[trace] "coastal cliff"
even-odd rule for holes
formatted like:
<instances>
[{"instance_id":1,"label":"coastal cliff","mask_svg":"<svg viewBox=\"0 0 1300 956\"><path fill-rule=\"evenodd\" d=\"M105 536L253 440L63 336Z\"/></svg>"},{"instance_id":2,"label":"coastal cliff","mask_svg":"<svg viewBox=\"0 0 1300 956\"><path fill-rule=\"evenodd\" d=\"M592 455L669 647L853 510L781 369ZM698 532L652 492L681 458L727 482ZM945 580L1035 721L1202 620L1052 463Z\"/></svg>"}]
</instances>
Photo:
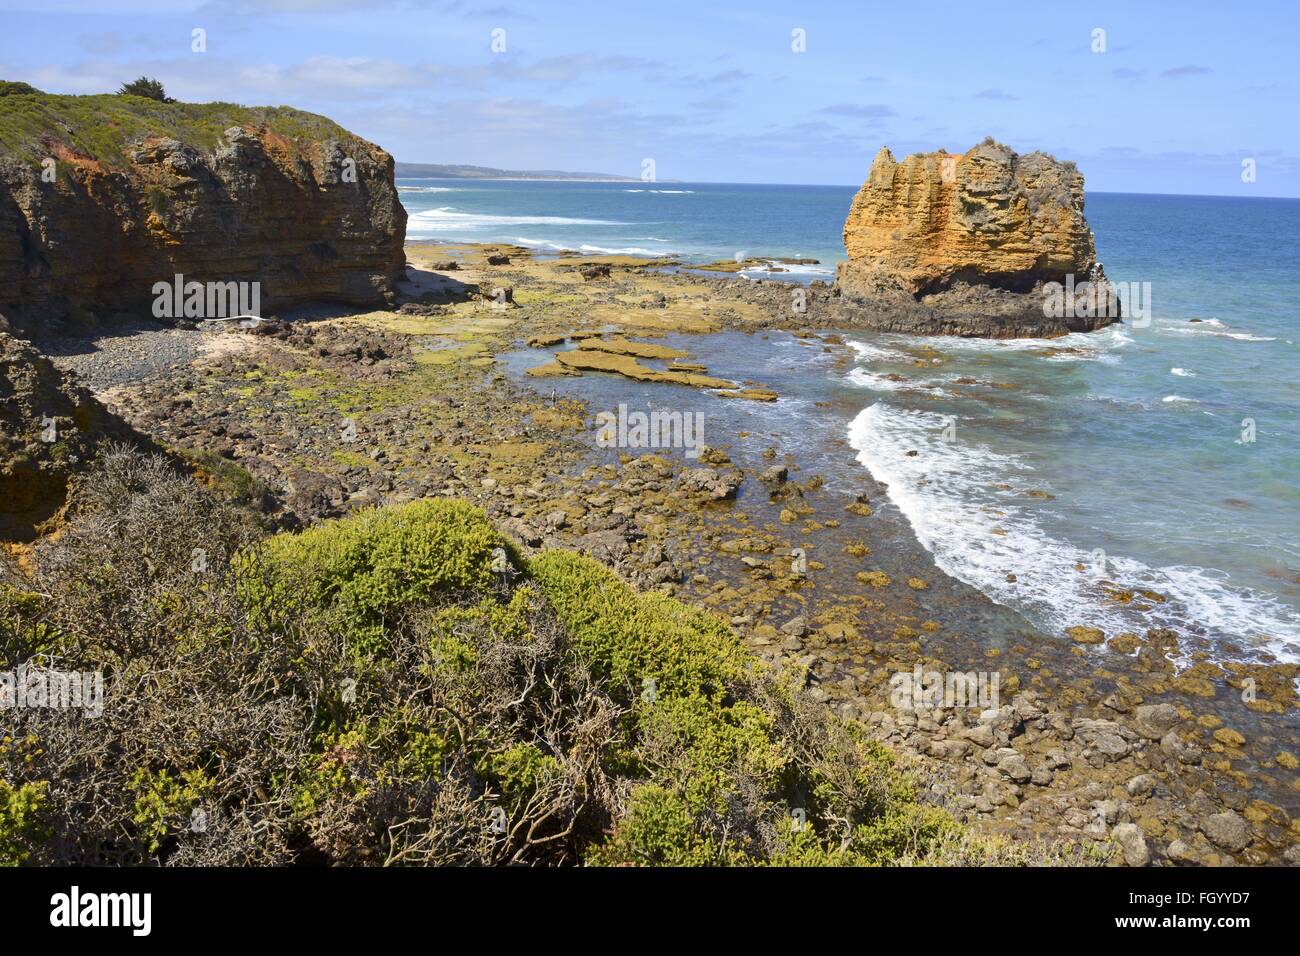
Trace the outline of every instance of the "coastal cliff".
<instances>
[{"instance_id":1,"label":"coastal cliff","mask_svg":"<svg viewBox=\"0 0 1300 956\"><path fill-rule=\"evenodd\" d=\"M1038 152L1021 155L989 138L961 155L943 151L911 155L898 163L887 147L878 152L868 178L854 199L843 230L848 261L840 265L835 286L846 305L868 324L891 331L1002 337L1056 335L1104 327L1119 318L1119 303L1096 258L1094 237L1084 216L1084 179L1075 166ZM1051 282L1070 286L1071 296L1051 315Z\"/></svg>"},{"instance_id":2,"label":"coastal cliff","mask_svg":"<svg viewBox=\"0 0 1300 956\"><path fill-rule=\"evenodd\" d=\"M76 326L110 321L115 315L150 309L156 284L179 276L201 283L258 282L260 306L265 311L320 300L373 307L393 300L393 284L403 276L406 214L397 196L391 155L322 117L286 108L247 108L230 104L167 103L130 95L62 96L34 93L0 96L0 309L12 323L33 334L61 332L70 318Z\"/></svg>"}]
</instances>

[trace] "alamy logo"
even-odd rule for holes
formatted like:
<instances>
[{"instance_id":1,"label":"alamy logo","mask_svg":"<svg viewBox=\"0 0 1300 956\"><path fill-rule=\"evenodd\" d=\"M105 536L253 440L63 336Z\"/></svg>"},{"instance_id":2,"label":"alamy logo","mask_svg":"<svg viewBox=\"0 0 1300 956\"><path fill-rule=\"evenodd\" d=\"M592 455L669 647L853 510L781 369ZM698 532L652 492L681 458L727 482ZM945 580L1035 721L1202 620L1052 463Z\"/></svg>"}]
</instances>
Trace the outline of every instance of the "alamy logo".
<instances>
[{"instance_id":1,"label":"alamy logo","mask_svg":"<svg viewBox=\"0 0 1300 956\"><path fill-rule=\"evenodd\" d=\"M996 709L999 705L999 672L943 672L936 670L925 671L918 663L911 672L904 671L894 674L890 680L892 706L901 710L947 708L961 708Z\"/></svg>"},{"instance_id":2,"label":"alamy logo","mask_svg":"<svg viewBox=\"0 0 1300 956\"><path fill-rule=\"evenodd\" d=\"M29 667L22 663L15 671L0 671L0 710L14 709L82 709L88 717L97 718L103 714L103 672L66 672Z\"/></svg>"},{"instance_id":3,"label":"alamy logo","mask_svg":"<svg viewBox=\"0 0 1300 956\"><path fill-rule=\"evenodd\" d=\"M171 282L160 281L151 286L154 299L152 312L155 318L217 319L241 317L260 317L260 282L229 281L225 282L211 282L185 281L183 274L176 274Z\"/></svg>"},{"instance_id":4,"label":"alamy logo","mask_svg":"<svg viewBox=\"0 0 1300 956\"><path fill-rule=\"evenodd\" d=\"M1101 317L1119 319L1123 310L1134 327L1145 328L1151 324L1152 291L1150 282L1115 282L1086 280L1076 283L1074 274L1067 274L1064 283L1048 282L1043 285L1043 312L1046 317L1059 318L1086 318ZM1121 310L1121 300L1125 307Z\"/></svg>"},{"instance_id":5,"label":"alamy logo","mask_svg":"<svg viewBox=\"0 0 1300 956\"><path fill-rule=\"evenodd\" d=\"M703 412L682 412L664 409L655 409L648 413L640 411L629 412L626 403L621 403L616 412L601 412L596 415L596 444L603 448L682 448L686 458L698 458L701 452L704 416Z\"/></svg>"},{"instance_id":6,"label":"alamy logo","mask_svg":"<svg viewBox=\"0 0 1300 956\"><path fill-rule=\"evenodd\" d=\"M83 927L129 927L136 937L148 936L151 931L151 893L81 893L78 886L73 885L68 893L56 893L51 898L50 924L54 927L68 928Z\"/></svg>"}]
</instances>

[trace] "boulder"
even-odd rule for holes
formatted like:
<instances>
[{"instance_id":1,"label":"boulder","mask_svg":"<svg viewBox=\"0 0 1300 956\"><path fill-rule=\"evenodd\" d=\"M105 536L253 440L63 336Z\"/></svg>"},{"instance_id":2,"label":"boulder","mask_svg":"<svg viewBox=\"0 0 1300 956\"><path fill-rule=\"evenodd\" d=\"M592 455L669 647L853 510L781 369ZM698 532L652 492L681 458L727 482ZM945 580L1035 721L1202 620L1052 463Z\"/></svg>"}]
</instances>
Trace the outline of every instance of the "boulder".
<instances>
[{"instance_id":1,"label":"boulder","mask_svg":"<svg viewBox=\"0 0 1300 956\"><path fill-rule=\"evenodd\" d=\"M780 627L781 632L791 636L801 638L806 634L808 629L804 616L795 616Z\"/></svg>"},{"instance_id":2,"label":"boulder","mask_svg":"<svg viewBox=\"0 0 1300 956\"><path fill-rule=\"evenodd\" d=\"M706 467L686 470L681 474L680 489L689 493L703 495L711 499L720 500L734 497L743 481L743 476L737 469L718 469Z\"/></svg>"},{"instance_id":3,"label":"boulder","mask_svg":"<svg viewBox=\"0 0 1300 956\"><path fill-rule=\"evenodd\" d=\"M1150 852L1144 835L1139 827L1131 822L1117 825L1112 832L1112 838L1120 849L1124 861L1128 866L1139 867L1147 865L1151 858Z\"/></svg>"},{"instance_id":4,"label":"boulder","mask_svg":"<svg viewBox=\"0 0 1300 956\"><path fill-rule=\"evenodd\" d=\"M1023 756L1016 752L1000 759L996 768L1015 783L1026 783L1031 780L1032 774Z\"/></svg>"},{"instance_id":5,"label":"boulder","mask_svg":"<svg viewBox=\"0 0 1300 956\"><path fill-rule=\"evenodd\" d=\"M1223 849L1236 853L1245 849L1250 839L1249 826L1245 820L1233 810L1227 811L1209 816L1201 822L1201 830L1210 842Z\"/></svg>"},{"instance_id":6,"label":"boulder","mask_svg":"<svg viewBox=\"0 0 1300 956\"><path fill-rule=\"evenodd\" d=\"M1134 713L1134 726L1137 731L1150 740L1159 740L1179 722L1180 718L1177 708L1167 703L1139 706Z\"/></svg>"}]
</instances>

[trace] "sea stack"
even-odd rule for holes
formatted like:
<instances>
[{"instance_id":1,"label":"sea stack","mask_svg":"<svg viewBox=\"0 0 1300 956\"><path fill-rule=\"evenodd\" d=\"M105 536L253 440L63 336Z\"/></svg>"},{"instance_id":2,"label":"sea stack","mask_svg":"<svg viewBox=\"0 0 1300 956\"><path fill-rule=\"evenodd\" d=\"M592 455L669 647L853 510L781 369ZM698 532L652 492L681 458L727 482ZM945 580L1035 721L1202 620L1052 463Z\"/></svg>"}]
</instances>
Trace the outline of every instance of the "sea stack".
<instances>
[{"instance_id":1,"label":"sea stack","mask_svg":"<svg viewBox=\"0 0 1300 956\"><path fill-rule=\"evenodd\" d=\"M1084 216L1084 178L1075 165L1038 152L1021 155L990 138L963 153L935 152L911 155L898 163L887 147L878 152L868 178L854 198L843 232L848 261L840 265L835 286L847 317L856 323L888 331L994 337L1055 336L1100 328L1119 319L1119 302L1096 257L1094 236Z\"/></svg>"}]
</instances>

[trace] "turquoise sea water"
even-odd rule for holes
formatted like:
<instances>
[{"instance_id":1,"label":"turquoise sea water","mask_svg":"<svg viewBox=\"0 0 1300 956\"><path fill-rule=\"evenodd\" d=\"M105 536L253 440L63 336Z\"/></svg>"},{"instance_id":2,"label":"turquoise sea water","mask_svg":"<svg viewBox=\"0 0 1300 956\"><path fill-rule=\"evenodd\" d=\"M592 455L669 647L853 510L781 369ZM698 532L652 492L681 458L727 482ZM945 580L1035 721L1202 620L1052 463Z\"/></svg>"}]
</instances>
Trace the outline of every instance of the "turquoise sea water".
<instances>
[{"instance_id":1,"label":"turquoise sea water","mask_svg":"<svg viewBox=\"0 0 1300 956\"><path fill-rule=\"evenodd\" d=\"M1151 283L1152 320L1050 342L931 341L943 359L933 370L918 370L911 361L921 340L904 337L858 337L859 366L849 376L875 400L856 417L849 431L860 461L890 486L892 497L941 566L1052 631L1082 619L1111 632L1160 624L1247 649L1267 647L1288 660L1300 656L1300 349L1300 201L1101 195L1089 197L1088 210L1102 260L1115 281ZM1106 590L1114 586L1155 590L1165 601L1116 602ZM968 378L1014 388L957 384Z\"/></svg>"},{"instance_id":2,"label":"turquoise sea water","mask_svg":"<svg viewBox=\"0 0 1300 956\"><path fill-rule=\"evenodd\" d=\"M848 333L855 359L847 371L819 358L790 364L790 350L755 342L773 353L767 381L806 368L806 377L765 410L774 431L810 435L807 418L821 392L830 400L817 426L849 440L836 460L846 475L863 466L888 485L891 502L943 568L1051 633L1082 622L1113 632L1168 625L1231 653L1268 650L1288 660L1300 656L1300 200L1091 194L1086 208L1107 273L1118 282L1150 283L1151 322L1049 341L992 342ZM714 259L736 255L816 257L824 263L781 278L830 278L840 252L840 232L853 188L698 184L478 183L401 181L413 238L517 242L543 250L563 248ZM752 378L763 380L763 359L751 351ZM1164 600L1115 593L1146 588Z\"/></svg>"},{"instance_id":3,"label":"turquoise sea water","mask_svg":"<svg viewBox=\"0 0 1300 956\"><path fill-rule=\"evenodd\" d=\"M842 251L840 228L854 190L844 187L729 184L532 182L399 179L400 196L410 215L408 237L515 243L545 252L568 249L594 254L671 255L700 263L742 256L822 259L822 266L795 267L785 276L830 279Z\"/></svg>"}]
</instances>

